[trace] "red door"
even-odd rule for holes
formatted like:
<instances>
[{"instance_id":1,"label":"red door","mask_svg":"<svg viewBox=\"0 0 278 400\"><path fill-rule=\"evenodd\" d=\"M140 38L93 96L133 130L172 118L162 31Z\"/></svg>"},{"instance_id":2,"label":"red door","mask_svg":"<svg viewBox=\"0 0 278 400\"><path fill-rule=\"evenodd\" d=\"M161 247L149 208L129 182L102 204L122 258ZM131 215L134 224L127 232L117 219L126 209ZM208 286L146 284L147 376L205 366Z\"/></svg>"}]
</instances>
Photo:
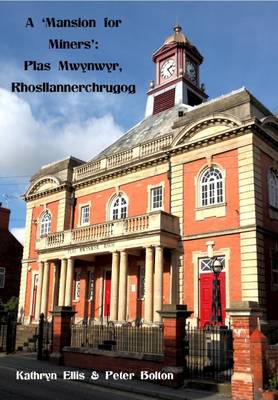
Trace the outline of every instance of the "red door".
<instances>
[{"instance_id":1,"label":"red door","mask_svg":"<svg viewBox=\"0 0 278 400\"><path fill-rule=\"evenodd\" d=\"M214 275L211 271L207 273L201 273L200 276L200 326L203 327L206 325L211 324L212 308L212 295ZM221 272L219 276L220 284L221 309L222 311L222 322L219 324L224 326L225 322L226 295L225 290L225 272Z\"/></svg>"},{"instance_id":2,"label":"red door","mask_svg":"<svg viewBox=\"0 0 278 400\"><path fill-rule=\"evenodd\" d=\"M111 271L106 271L105 276L105 284L104 303L104 317L108 317L110 314L110 303L111 285Z\"/></svg>"}]
</instances>

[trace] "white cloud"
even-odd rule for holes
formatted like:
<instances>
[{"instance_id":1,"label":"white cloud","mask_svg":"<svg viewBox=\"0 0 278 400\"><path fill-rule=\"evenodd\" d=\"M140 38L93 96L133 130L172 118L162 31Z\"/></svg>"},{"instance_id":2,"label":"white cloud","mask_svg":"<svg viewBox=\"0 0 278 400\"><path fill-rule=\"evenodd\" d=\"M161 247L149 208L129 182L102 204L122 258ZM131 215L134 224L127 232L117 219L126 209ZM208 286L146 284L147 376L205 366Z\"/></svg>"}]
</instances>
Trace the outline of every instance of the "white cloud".
<instances>
[{"instance_id":1,"label":"white cloud","mask_svg":"<svg viewBox=\"0 0 278 400\"><path fill-rule=\"evenodd\" d=\"M43 118L35 117L29 104L27 101L5 90L0 88L0 167L1 175L16 175L33 174L42 165L62 158L71 155L84 160L88 160L114 141L122 134L122 130L116 123L111 113L107 113L99 117L85 117L82 112L82 102L77 104L78 107L68 108L68 115L67 119L57 120L57 117L48 116ZM65 104L66 99L62 99Z\"/></svg>"},{"instance_id":2,"label":"white cloud","mask_svg":"<svg viewBox=\"0 0 278 400\"><path fill-rule=\"evenodd\" d=\"M24 244L24 239L25 227L23 228L13 228L12 227L11 232L23 246Z\"/></svg>"}]
</instances>

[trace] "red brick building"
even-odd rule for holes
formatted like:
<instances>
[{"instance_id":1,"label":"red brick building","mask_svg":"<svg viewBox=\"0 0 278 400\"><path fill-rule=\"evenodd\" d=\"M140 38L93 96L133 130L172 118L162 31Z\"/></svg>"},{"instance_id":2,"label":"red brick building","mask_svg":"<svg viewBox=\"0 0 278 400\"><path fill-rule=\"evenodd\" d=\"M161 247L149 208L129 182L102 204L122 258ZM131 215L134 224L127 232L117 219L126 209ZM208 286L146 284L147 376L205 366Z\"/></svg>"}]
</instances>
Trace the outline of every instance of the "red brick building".
<instances>
[{"instance_id":1,"label":"red brick building","mask_svg":"<svg viewBox=\"0 0 278 400\"><path fill-rule=\"evenodd\" d=\"M25 315L25 323L36 321L41 311L48 315L55 305L74 305L77 320L113 321L142 320L146 323L161 321L158 312L164 303L184 303L193 311L192 322L201 326L210 322L211 314L212 286L211 258L218 257L224 267L219 277L221 289L222 323L228 323L229 317L225 311L233 301L248 300L258 302L264 311L263 320L277 320L278 278L278 118L244 88L209 101L200 82L201 55L177 25L173 33L153 55L156 71L148 92L145 118L91 161L84 162L73 157L44 166L33 176L25 197L27 205L25 245L21 280L20 303Z\"/></svg>"},{"instance_id":2,"label":"red brick building","mask_svg":"<svg viewBox=\"0 0 278 400\"><path fill-rule=\"evenodd\" d=\"M0 301L4 302L4 303L12 297L19 297L20 280L21 272L21 263L22 259L23 247L14 236L10 233L9 228L10 210L2 207L0 202Z\"/></svg>"}]
</instances>

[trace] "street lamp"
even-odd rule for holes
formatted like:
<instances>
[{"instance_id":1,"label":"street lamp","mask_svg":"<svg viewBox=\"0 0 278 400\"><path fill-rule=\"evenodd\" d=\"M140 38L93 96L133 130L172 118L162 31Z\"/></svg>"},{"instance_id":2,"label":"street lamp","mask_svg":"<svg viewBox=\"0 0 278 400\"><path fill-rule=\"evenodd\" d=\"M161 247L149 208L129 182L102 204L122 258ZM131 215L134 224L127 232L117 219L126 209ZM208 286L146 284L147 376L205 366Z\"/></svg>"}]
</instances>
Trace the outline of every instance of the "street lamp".
<instances>
[{"instance_id":1,"label":"street lamp","mask_svg":"<svg viewBox=\"0 0 278 400\"><path fill-rule=\"evenodd\" d=\"M212 307L211 322L215 324L222 322L221 296L220 287L219 275L223 269L223 265L220 260L216 257L215 257L211 259L211 268L214 274L213 286L212 295Z\"/></svg>"}]
</instances>

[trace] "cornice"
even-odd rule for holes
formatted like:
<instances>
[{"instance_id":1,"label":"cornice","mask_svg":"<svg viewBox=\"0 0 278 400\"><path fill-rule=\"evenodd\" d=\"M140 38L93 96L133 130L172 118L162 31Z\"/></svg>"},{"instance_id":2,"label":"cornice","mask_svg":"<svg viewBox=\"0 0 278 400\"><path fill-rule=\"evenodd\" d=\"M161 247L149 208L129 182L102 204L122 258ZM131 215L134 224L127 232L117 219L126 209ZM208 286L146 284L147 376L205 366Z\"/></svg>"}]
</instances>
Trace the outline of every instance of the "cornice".
<instances>
[{"instance_id":1,"label":"cornice","mask_svg":"<svg viewBox=\"0 0 278 400\"><path fill-rule=\"evenodd\" d=\"M86 177L77 181L68 182L54 188L28 196L23 196L25 201L31 201L57 193L66 190L79 189L93 184L102 182L134 172L148 168L155 165L160 165L168 161L172 155L180 154L205 147L243 135L246 131L250 130L255 133L265 141L276 147L278 142L270 136L264 129L256 118L253 118L245 123L245 125L236 126L233 124L232 128L219 133L213 136L201 139L197 141L189 143L185 143L184 140L175 147L170 148L176 140L177 136L172 140L172 144L155 153L142 158L128 161L124 164L122 164L103 170L98 170L92 173L92 176ZM219 118L215 118L211 124L209 120L202 122L202 126L210 126L217 125ZM190 137L191 136L200 131L200 124L196 124L196 130L193 126L190 132ZM223 120L228 120L229 118L224 117Z\"/></svg>"}]
</instances>

